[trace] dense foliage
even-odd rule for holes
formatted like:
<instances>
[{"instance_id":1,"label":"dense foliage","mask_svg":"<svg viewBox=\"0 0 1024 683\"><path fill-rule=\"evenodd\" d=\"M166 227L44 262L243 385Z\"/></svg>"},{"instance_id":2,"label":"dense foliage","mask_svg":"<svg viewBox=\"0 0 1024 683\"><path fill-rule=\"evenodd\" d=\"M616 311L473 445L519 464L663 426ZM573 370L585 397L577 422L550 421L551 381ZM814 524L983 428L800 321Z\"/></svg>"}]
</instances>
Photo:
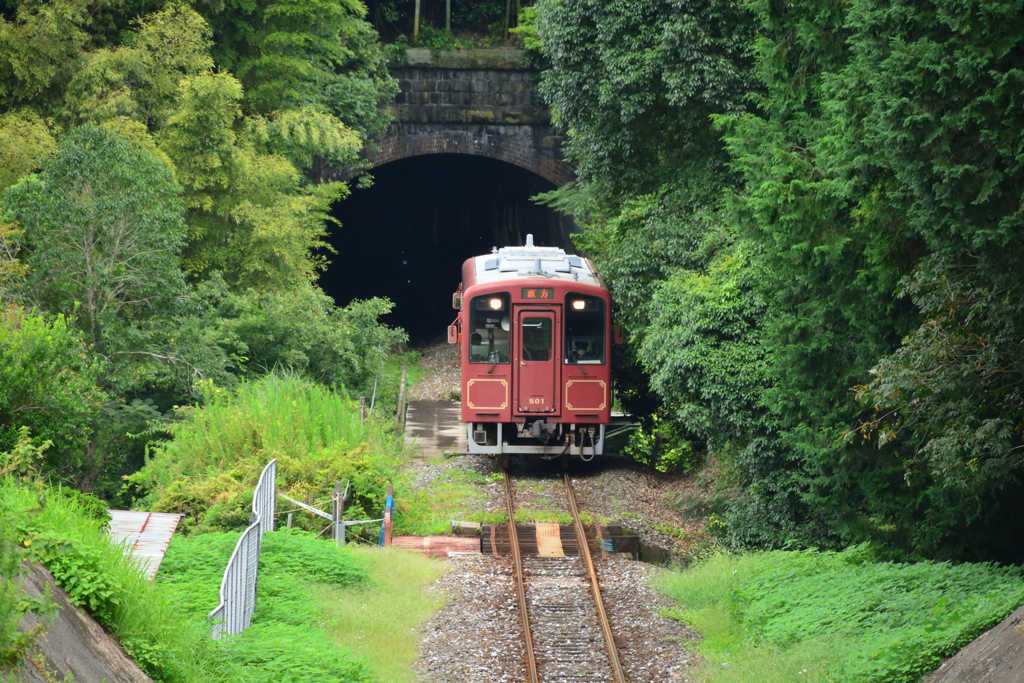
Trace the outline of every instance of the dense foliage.
<instances>
[{"instance_id":1,"label":"dense foliage","mask_svg":"<svg viewBox=\"0 0 1024 683\"><path fill-rule=\"evenodd\" d=\"M680 602L684 609L673 615L699 627L705 640L690 645L707 658L704 672L708 681L827 681L847 683L878 681L913 683L1024 601L1024 582L1019 568L1001 568L989 565L924 562L909 564L873 562L866 546L854 546L840 553L811 551L777 551L739 556L715 555L684 572L669 572L658 579L659 588Z\"/></svg>"},{"instance_id":2,"label":"dense foliage","mask_svg":"<svg viewBox=\"0 0 1024 683\"><path fill-rule=\"evenodd\" d=\"M391 98L397 86L385 67L386 55L358 0L318 2L198 3L144 0L126 5L67 0L56 3L13 0L0 4L0 361L0 449L11 447L20 427L28 425L37 444L49 440L48 467L81 488L117 497L123 477L142 465L146 441L162 433L152 427L173 417L173 407L201 402L204 386L228 389L276 368L289 368L327 386L369 393L402 333L377 323L391 307L387 300L355 301L342 308L315 285L331 251L326 242L330 205L348 194L347 184L330 180L361 166L359 150L390 121L378 102Z\"/></svg>"},{"instance_id":3,"label":"dense foliage","mask_svg":"<svg viewBox=\"0 0 1024 683\"><path fill-rule=\"evenodd\" d=\"M569 136L567 150L580 169L580 182L547 196L548 202L574 213L586 229L577 243L598 259L631 340L619 371L622 404L657 416L664 435L705 445L715 457L728 503L722 533L731 543L779 546L789 542L826 544L873 540L899 555L1018 560L1024 461L1021 287L1021 161L1020 65L1024 36L1019 2L875 2L752 3L543 0L536 5L536 34L548 66L540 87Z\"/></svg>"},{"instance_id":4,"label":"dense foliage","mask_svg":"<svg viewBox=\"0 0 1024 683\"><path fill-rule=\"evenodd\" d=\"M235 392L212 390L203 407L183 409L185 419L167 427L173 438L152 447L145 466L128 480L147 493L141 501L146 510L184 512L183 531L242 530L249 524L253 491L264 466L274 457L278 462L277 491L321 508L329 507L330 491L335 481L351 481L345 515L347 519L380 518L389 481L396 480L400 447L384 427L371 421L360 426L358 409L345 394L333 392L322 385L277 371L242 386ZM301 511L296 520L298 524L320 532L326 525L322 519ZM365 533L376 534L376 529L370 528Z\"/></svg>"}]
</instances>

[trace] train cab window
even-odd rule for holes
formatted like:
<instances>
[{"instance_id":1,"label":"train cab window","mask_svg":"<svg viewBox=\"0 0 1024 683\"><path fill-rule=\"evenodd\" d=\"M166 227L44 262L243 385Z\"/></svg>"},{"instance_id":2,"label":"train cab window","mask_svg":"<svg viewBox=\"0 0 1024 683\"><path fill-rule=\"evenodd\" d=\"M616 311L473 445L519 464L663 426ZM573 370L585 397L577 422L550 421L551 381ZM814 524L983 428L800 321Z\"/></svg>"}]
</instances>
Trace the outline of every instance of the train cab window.
<instances>
[{"instance_id":1,"label":"train cab window","mask_svg":"<svg viewBox=\"0 0 1024 683\"><path fill-rule=\"evenodd\" d=\"M548 317L523 317L522 322L522 355L524 361L541 361L546 362L551 360L552 344L552 319Z\"/></svg>"},{"instance_id":2,"label":"train cab window","mask_svg":"<svg viewBox=\"0 0 1024 683\"><path fill-rule=\"evenodd\" d=\"M603 364L605 360L605 302L597 297L571 293L566 295L565 316L565 364Z\"/></svg>"},{"instance_id":3,"label":"train cab window","mask_svg":"<svg viewBox=\"0 0 1024 683\"><path fill-rule=\"evenodd\" d=\"M510 363L510 348L510 299L508 293L495 293L475 297L470 301L469 314L469 363Z\"/></svg>"}]
</instances>

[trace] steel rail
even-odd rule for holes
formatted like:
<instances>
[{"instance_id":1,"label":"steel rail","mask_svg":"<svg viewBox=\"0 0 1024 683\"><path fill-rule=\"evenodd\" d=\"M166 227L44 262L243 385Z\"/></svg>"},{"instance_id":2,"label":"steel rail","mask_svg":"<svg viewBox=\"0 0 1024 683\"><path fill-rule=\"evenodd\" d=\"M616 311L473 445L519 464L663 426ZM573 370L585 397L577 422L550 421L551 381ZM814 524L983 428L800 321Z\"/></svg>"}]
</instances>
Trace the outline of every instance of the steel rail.
<instances>
[{"instance_id":1,"label":"steel rail","mask_svg":"<svg viewBox=\"0 0 1024 683\"><path fill-rule=\"evenodd\" d=\"M564 477L567 495L581 554L588 569L594 600L598 611L602 629L609 653L609 661L616 683L627 683L624 671L620 662L612 631L610 622L605 609L595 569L590 554L584 528L580 518L574 492L569 474L565 472ZM506 472L506 483L509 478Z\"/></svg>"},{"instance_id":2,"label":"steel rail","mask_svg":"<svg viewBox=\"0 0 1024 683\"><path fill-rule=\"evenodd\" d=\"M509 528L510 542L514 564L514 575L526 648L527 664L529 675L529 683L539 683L538 674L528 616L521 555L518 540L517 531L515 525L511 482L507 469L504 476L506 499L506 505L509 518Z\"/></svg>"}]
</instances>

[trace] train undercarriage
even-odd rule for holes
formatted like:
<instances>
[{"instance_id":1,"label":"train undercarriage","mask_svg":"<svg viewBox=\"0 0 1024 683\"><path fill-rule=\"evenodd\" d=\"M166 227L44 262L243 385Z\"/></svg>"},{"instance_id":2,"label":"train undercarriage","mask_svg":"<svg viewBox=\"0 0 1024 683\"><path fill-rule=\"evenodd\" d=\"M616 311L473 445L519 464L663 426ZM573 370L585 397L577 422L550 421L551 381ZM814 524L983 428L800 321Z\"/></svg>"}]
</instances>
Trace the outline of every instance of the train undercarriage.
<instances>
[{"instance_id":1,"label":"train undercarriage","mask_svg":"<svg viewBox=\"0 0 1024 683\"><path fill-rule=\"evenodd\" d=\"M533 455L545 459L555 459L567 456L580 458L586 461L603 453L606 424L551 423L539 418L531 421L506 423L466 422L468 449L469 454L488 454L492 455L513 454Z\"/></svg>"}]
</instances>

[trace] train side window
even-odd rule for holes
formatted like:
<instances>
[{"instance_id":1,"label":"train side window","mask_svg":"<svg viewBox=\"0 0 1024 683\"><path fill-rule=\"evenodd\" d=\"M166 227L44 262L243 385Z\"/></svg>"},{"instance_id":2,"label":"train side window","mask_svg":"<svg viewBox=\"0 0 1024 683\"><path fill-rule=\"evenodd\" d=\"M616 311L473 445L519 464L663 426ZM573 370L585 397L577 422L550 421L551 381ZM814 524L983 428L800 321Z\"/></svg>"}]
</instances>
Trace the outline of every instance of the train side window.
<instances>
[{"instance_id":1,"label":"train side window","mask_svg":"<svg viewBox=\"0 0 1024 683\"><path fill-rule=\"evenodd\" d=\"M510 298L508 293L497 293L473 297L469 307L469 363L509 363L511 358L510 349Z\"/></svg>"},{"instance_id":2,"label":"train side window","mask_svg":"<svg viewBox=\"0 0 1024 683\"><path fill-rule=\"evenodd\" d=\"M565 364L603 364L605 360L605 302L598 297L570 293L566 295L565 318Z\"/></svg>"}]
</instances>

